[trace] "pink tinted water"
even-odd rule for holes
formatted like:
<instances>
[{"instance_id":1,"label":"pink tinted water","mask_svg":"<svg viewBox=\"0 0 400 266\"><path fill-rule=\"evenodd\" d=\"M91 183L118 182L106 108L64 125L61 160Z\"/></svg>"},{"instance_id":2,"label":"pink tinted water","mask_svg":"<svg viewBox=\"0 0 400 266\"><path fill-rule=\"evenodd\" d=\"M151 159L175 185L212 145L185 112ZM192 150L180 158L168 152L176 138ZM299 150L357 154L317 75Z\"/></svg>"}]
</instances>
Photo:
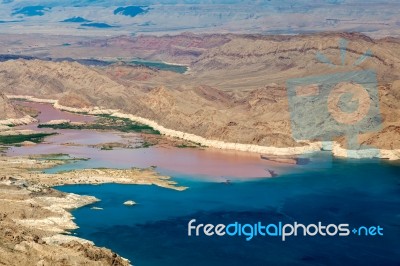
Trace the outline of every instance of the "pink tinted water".
<instances>
[{"instance_id":1,"label":"pink tinted water","mask_svg":"<svg viewBox=\"0 0 400 266\"><path fill-rule=\"evenodd\" d=\"M76 157L92 158L87 163L87 167L112 167L116 168L139 167L145 167L156 166L161 169L182 174L206 176L223 180L225 177L238 178L270 177L268 169L280 172L284 171L287 166L262 160L258 154L212 149L199 149L168 147L155 147L135 149L125 149L103 150L96 148L89 147L89 145L111 142L134 142L139 139L139 135L130 133L129 134L112 131L67 130L54 130L60 134L46 138L46 142L30 147L13 147L8 151L8 155L18 155L64 153ZM51 104L29 103L23 103L23 104L37 109L41 112L38 118L41 122L47 122L51 120L66 119L76 122L94 121L96 117L69 113L60 111L54 108ZM32 129L36 128L37 124L27 126ZM78 144L73 146L65 145L66 143L71 144Z\"/></svg>"}]
</instances>

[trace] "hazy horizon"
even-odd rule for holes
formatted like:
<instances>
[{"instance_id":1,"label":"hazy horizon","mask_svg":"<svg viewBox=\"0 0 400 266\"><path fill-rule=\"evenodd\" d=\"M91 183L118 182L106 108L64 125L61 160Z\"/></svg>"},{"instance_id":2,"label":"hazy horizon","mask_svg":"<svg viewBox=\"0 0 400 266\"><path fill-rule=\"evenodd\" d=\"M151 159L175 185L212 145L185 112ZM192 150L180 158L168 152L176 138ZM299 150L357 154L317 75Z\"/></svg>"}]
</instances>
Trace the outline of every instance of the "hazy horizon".
<instances>
[{"instance_id":1,"label":"hazy horizon","mask_svg":"<svg viewBox=\"0 0 400 266\"><path fill-rule=\"evenodd\" d=\"M37 33L57 35L98 36L132 35L143 34L175 34L188 31L199 33L249 33L272 34L292 34L329 31L360 32L373 37L400 36L399 31L400 20L397 15L400 5L398 1L366 1L352 0L302 1L252 1L231 0L227 1L172 1L168 0L156 1L111 1L107 0L99 1L49 1L3 0L0 4L0 33L11 33L16 34Z\"/></svg>"}]
</instances>

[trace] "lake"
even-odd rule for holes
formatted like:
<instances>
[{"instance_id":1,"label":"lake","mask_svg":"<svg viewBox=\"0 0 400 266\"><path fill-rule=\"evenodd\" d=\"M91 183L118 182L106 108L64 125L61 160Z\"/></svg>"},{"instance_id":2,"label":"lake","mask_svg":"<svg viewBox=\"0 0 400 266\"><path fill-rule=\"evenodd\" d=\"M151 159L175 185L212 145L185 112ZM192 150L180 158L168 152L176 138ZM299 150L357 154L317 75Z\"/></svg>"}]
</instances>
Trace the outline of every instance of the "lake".
<instances>
[{"instance_id":1,"label":"lake","mask_svg":"<svg viewBox=\"0 0 400 266\"><path fill-rule=\"evenodd\" d=\"M278 177L244 181L237 181L227 184L198 179L191 176L175 174L174 178L179 184L189 186L188 190L180 192L153 186L142 186L109 184L97 186L81 185L58 187L62 191L95 196L102 201L73 211L76 221L80 228L74 231L77 236L92 240L98 245L108 247L129 259L136 265L341 265L399 265L400 259L399 239L400 235L400 178L398 165L377 161L334 160L330 170L323 169L284 175ZM278 237L255 237L247 242L244 237L222 237L188 236L187 230L188 222L192 219L196 219L197 223L228 224L237 221L244 223L292 223L296 221L303 224L316 223L332 224L349 223L351 228L361 226L381 226L384 231L384 236L313 237L307 236L291 237L284 242ZM122 203L129 199L138 203L134 206L126 206ZM103 208L103 210L92 210L92 206Z\"/></svg>"},{"instance_id":2,"label":"lake","mask_svg":"<svg viewBox=\"0 0 400 266\"><path fill-rule=\"evenodd\" d=\"M183 74L184 73L188 70L188 67L183 65L170 64L163 62L156 61L138 60L134 60L128 63L135 65L141 65L149 67L154 68L161 70L170 71Z\"/></svg>"},{"instance_id":3,"label":"lake","mask_svg":"<svg viewBox=\"0 0 400 266\"><path fill-rule=\"evenodd\" d=\"M155 186L106 184L102 185L70 185L57 188L62 191L95 196L102 201L72 211L80 228L71 232L80 237L94 241L96 245L110 248L137 265L327 265L399 265L400 259L400 163L377 160L334 159L328 151L310 155L311 163L307 165L284 165L263 160L255 154L215 150L181 149L174 147L156 147L137 149L116 149L109 151L92 148L87 145L115 141L126 141L141 137L137 134L108 131L72 130L55 130L60 134L46 138L46 142L32 147L14 147L7 151L9 155L64 153L91 159L57 167L47 171L54 172L65 170L99 167L128 168L133 166L144 167L155 165L160 173L171 175L179 184L190 188L182 192ZM366 226L379 226L383 228L383 236L359 236L352 233L348 236L305 236L289 237L285 242L279 237L257 236L247 242L245 236L188 236L188 222L196 218L196 224L230 224L236 222L253 224L258 223L297 223L349 224L350 229ZM94 117L55 111L47 104L24 103L41 110L38 120L44 121L69 118L73 121L93 121ZM129 206L122 204L129 199L135 201L137 205ZM279 176L271 178L266 170L276 171ZM72 142L80 145L74 146L63 145ZM34 129L36 124L24 127ZM103 208L97 210L91 207Z\"/></svg>"}]
</instances>

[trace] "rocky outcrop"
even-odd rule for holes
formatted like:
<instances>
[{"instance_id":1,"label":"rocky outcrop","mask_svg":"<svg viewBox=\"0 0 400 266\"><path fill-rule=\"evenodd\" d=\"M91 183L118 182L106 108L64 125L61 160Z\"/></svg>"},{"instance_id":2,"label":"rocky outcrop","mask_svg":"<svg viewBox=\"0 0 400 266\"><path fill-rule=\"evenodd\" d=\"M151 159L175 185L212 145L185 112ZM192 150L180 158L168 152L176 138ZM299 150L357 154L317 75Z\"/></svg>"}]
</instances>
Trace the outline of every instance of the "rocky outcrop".
<instances>
[{"instance_id":1,"label":"rocky outcrop","mask_svg":"<svg viewBox=\"0 0 400 266\"><path fill-rule=\"evenodd\" d=\"M24 116L24 114L23 113L16 109L14 105L10 103L9 99L3 94L5 93L0 93L0 120L11 119L15 119L20 118Z\"/></svg>"},{"instance_id":2,"label":"rocky outcrop","mask_svg":"<svg viewBox=\"0 0 400 266\"><path fill-rule=\"evenodd\" d=\"M62 105L67 106L74 108L87 108L91 106L91 103L83 97L77 93L73 92L66 93L68 94L62 96L58 102Z\"/></svg>"},{"instance_id":3,"label":"rocky outcrop","mask_svg":"<svg viewBox=\"0 0 400 266\"><path fill-rule=\"evenodd\" d=\"M14 125L12 126L28 124L36 121L36 120L30 116L25 114L23 110L19 109L12 103L10 101L6 95L3 94L5 93L0 93L0 125Z\"/></svg>"},{"instance_id":4,"label":"rocky outcrop","mask_svg":"<svg viewBox=\"0 0 400 266\"><path fill-rule=\"evenodd\" d=\"M63 265L67 264L86 265L110 265L129 266L129 262L108 249L96 247L89 241L74 236L64 235L68 230L76 228L69 210L97 201L94 197L82 196L59 192L42 185L27 181L22 178L25 174L29 176L24 167L35 167L42 168L47 163L21 158L4 159L0 163L3 171L0 177L0 205L1 209L0 220L0 240L2 244L0 248L0 263L6 265Z\"/></svg>"},{"instance_id":5,"label":"rocky outcrop","mask_svg":"<svg viewBox=\"0 0 400 266\"><path fill-rule=\"evenodd\" d=\"M50 159L39 155L31 158L21 157L0 157L0 166L2 170L0 176L0 243L0 264L9 265L103 265L129 266L130 262L108 249L97 247L90 241L69 235L70 231L77 228L70 211L74 209L99 201L94 197L61 192L51 188L52 186L70 184L96 184L111 183L156 185L177 190L183 190L187 188L179 186L167 176L161 176L152 169L128 169L124 170L112 169L86 169L54 174L46 174L39 171L63 164L67 162L59 159ZM32 169L39 170L33 172Z\"/></svg>"}]
</instances>

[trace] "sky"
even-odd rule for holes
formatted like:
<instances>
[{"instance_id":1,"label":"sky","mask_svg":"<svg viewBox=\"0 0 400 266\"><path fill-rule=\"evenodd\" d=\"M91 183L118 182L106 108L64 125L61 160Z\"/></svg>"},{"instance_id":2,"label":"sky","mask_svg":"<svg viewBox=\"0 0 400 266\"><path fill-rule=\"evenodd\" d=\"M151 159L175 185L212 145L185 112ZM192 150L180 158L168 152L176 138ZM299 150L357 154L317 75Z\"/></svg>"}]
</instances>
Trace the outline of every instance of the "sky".
<instances>
[{"instance_id":1,"label":"sky","mask_svg":"<svg viewBox=\"0 0 400 266\"><path fill-rule=\"evenodd\" d=\"M190 31L197 32L283 34L292 34L329 31L354 31L361 32L374 37L399 36L400 16L400 1L320 0L261 0L257 1L233 0L205 0L201 1L187 0L157 0L147 1L95 0L73 1L59 0L0 0L0 33L35 33L71 35L105 35L170 34Z\"/></svg>"}]
</instances>

